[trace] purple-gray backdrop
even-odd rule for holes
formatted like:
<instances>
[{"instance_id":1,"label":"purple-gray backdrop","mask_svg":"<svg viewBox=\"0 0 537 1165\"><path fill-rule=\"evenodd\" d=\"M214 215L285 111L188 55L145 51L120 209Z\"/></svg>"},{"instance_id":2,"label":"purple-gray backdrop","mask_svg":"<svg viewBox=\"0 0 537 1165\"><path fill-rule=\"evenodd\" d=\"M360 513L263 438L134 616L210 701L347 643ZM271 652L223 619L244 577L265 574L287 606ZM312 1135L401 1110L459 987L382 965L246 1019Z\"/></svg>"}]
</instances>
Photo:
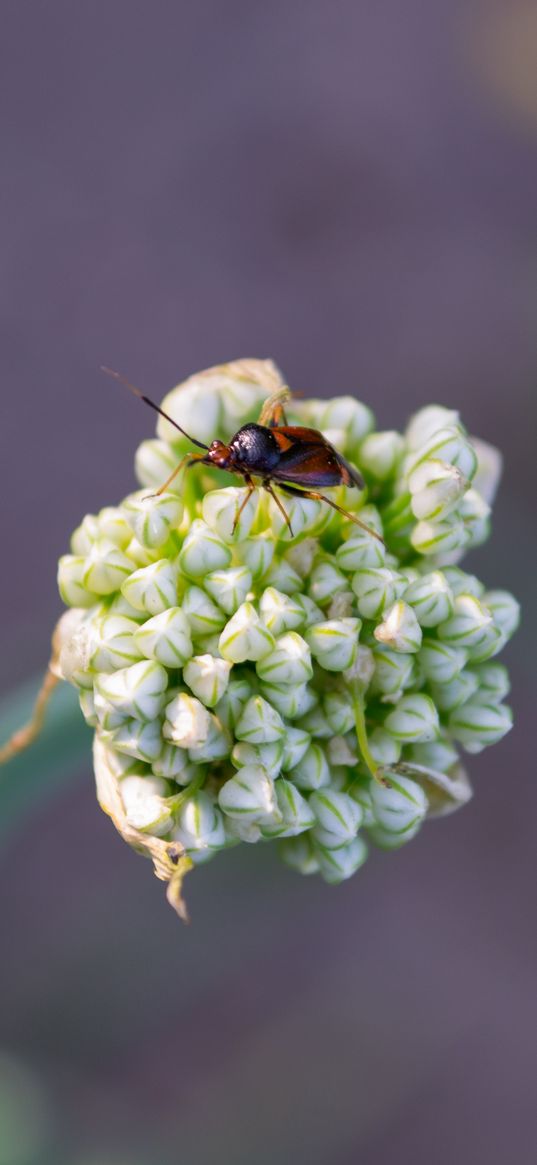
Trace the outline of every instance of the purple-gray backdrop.
<instances>
[{"instance_id":1,"label":"purple-gray backdrop","mask_svg":"<svg viewBox=\"0 0 537 1165\"><path fill-rule=\"evenodd\" d=\"M323 1163L379 1162L530 1162L535 1106L531 1013L535 977L534 867L536 801L530 733L533 710L534 478L537 268L537 18L527 0L469 4L462 0L330 0L93 2L3 0L0 50L2 298L2 687L7 690L46 661L49 629L58 611L54 565L81 516L131 489L133 448L152 428L152 418L97 372L102 361L119 368L157 396L195 369L239 355L274 356L293 385L322 394L353 391L374 406L381 426L398 426L415 406L434 400L461 408L470 429L503 446L507 461L493 539L472 561L490 583L510 587L527 603L524 628L509 651L518 726L499 747L470 761L478 796L460 816L429 828L406 852L373 860L353 882L335 890L281 870L269 849L234 852L196 874L187 888L194 922L188 932L175 922L147 865L126 851L94 804L90 766L11 838L0 859L4 906L0 1032L0 1116L14 1120L6 1089L22 1072L21 1164L92 1165Z\"/></svg>"}]
</instances>

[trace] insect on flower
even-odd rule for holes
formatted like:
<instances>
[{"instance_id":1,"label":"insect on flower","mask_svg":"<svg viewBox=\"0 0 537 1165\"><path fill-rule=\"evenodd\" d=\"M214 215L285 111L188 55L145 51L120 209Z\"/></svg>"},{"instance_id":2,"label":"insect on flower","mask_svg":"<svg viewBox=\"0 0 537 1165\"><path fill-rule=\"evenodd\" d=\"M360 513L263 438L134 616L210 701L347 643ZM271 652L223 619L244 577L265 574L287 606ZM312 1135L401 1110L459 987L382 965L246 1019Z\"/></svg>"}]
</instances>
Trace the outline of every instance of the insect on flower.
<instances>
[{"instance_id":1,"label":"insect on flower","mask_svg":"<svg viewBox=\"0 0 537 1165\"><path fill-rule=\"evenodd\" d=\"M268 397L262 408L258 423L246 423L234 434L228 443L215 439L209 447L190 435L152 400L117 372L103 366L103 371L125 385L128 389L163 417L197 447L204 450L203 454L188 454L180 460L170 476L157 491L156 496L165 492L180 471L197 463L213 466L241 476L246 484L246 495L237 509L233 530L237 525L241 514L256 486L253 478L260 478L262 487L270 494L285 520L292 537L293 533L290 519L280 499L273 489L274 484L286 494L322 501L382 542L381 536L352 513L348 512L318 489L342 486L364 489L364 482L358 471L315 429L288 424L284 407L291 395L287 387L281 388Z\"/></svg>"}]
</instances>

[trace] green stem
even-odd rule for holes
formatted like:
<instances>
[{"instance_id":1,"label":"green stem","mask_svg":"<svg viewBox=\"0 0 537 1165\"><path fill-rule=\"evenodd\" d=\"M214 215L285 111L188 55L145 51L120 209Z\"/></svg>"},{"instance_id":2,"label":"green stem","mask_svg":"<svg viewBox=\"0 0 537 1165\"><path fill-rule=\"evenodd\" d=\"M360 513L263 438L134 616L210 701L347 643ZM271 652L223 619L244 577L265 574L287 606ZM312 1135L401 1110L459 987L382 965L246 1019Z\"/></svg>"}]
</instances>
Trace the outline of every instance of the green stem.
<instances>
[{"instance_id":1,"label":"green stem","mask_svg":"<svg viewBox=\"0 0 537 1165\"><path fill-rule=\"evenodd\" d=\"M384 784L384 781L379 772L378 766L370 750L368 740L366 727L363 695L359 686L356 682L353 686L354 690L353 697L353 707L355 719L355 724L358 743L362 758L372 777L379 783Z\"/></svg>"},{"instance_id":2,"label":"green stem","mask_svg":"<svg viewBox=\"0 0 537 1165\"><path fill-rule=\"evenodd\" d=\"M200 771L186 787L181 793L174 795L166 799L166 804L175 812L196 792L202 787L206 779L206 773L201 765Z\"/></svg>"}]
</instances>

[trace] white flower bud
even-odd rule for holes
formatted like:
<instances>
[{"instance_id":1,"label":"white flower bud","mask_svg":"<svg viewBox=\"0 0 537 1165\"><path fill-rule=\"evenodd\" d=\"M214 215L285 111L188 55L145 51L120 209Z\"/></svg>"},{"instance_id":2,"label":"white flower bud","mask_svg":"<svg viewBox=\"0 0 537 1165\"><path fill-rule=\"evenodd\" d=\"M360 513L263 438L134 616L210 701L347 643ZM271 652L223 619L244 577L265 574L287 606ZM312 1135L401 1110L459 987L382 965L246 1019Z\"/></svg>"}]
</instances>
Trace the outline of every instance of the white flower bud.
<instances>
[{"instance_id":1,"label":"white flower bud","mask_svg":"<svg viewBox=\"0 0 537 1165\"><path fill-rule=\"evenodd\" d=\"M389 851L397 849L406 844L416 836L422 825L422 819L418 819L406 828L399 831L390 830L378 825L374 825L368 828L368 837L378 849Z\"/></svg>"},{"instance_id":2,"label":"white flower bud","mask_svg":"<svg viewBox=\"0 0 537 1165\"><path fill-rule=\"evenodd\" d=\"M294 631L290 631L277 639L272 650L256 663L256 671L260 679L276 685L299 685L307 682L313 675L310 650L304 639Z\"/></svg>"},{"instance_id":3,"label":"white flower bud","mask_svg":"<svg viewBox=\"0 0 537 1165\"><path fill-rule=\"evenodd\" d=\"M261 695L287 720L293 720L304 716L317 705L317 698L315 694L306 683L273 685L265 682L261 684Z\"/></svg>"},{"instance_id":4,"label":"white flower bud","mask_svg":"<svg viewBox=\"0 0 537 1165\"><path fill-rule=\"evenodd\" d=\"M341 689L327 690L323 698L323 710L326 718L333 732L338 735L343 735L354 729L355 723L354 711L348 688Z\"/></svg>"},{"instance_id":5,"label":"white flower bud","mask_svg":"<svg viewBox=\"0 0 537 1165\"><path fill-rule=\"evenodd\" d=\"M395 474L405 446L404 438L394 430L387 430L369 434L362 443L360 449L360 466L363 470L377 481L385 482Z\"/></svg>"},{"instance_id":6,"label":"white flower bud","mask_svg":"<svg viewBox=\"0 0 537 1165\"><path fill-rule=\"evenodd\" d=\"M265 625L274 636L279 635L283 632L294 630L302 625L305 621L304 610L298 598L284 594L273 587L267 587L262 593L259 604L260 615Z\"/></svg>"},{"instance_id":7,"label":"white flower bud","mask_svg":"<svg viewBox=\"0 0 537 1165\"><path fill-rule=\"evenodd\" d=\"M376 824L371 795L371 787L372 783L369 777L358 777L347 787L348 795L359 805L362 815L362 824L366 829Z\"/></svg>"},{"instance_id":8,"label":"white flower bud","mask_svg":"<svg viewBox=\"0 0 537 1165\"><path fill-rule=\"evenodd\" d=\"M219 805L227 816L244 822L258 824L268 824L279 816L274 784L264 767L252 765L240 769L237 774L223 785L219 793Z\"/></svg>"},{"instance_id":9,"label":"white flower bud","mask_svg":"<svg viewBox=\"0 0 537 1165\"><path fill-rule=\"evenodd\" d=\"M209 733L210 723L210 714L202 703L196 698L184 692L180 692L165 708L165 721L163 727L163 736L177 746L189 750L205 743Z\"/></svg>"},{"instance_id":10,"label":"white flower bud","mask_svg":"<svg viewBox=\"0 0 537 1165\"><path fill-rule=\"evenodd\" d=\"M375 662L372 650L368 647L359 644L357 648L356 657L350 667L343 672L343 678L348 683L352 683L357 682L360 688L364 690L369 686L375 670Z\"/></svg>"},{"instance_id":11,"label":"white flower bud","mask_svg":"<svg viewBox=\"0 0 537 1165\"><path fill-rule=\"evenodd\" d=\"M259 825L247 820L242 820L238 818L232 818L224 815L224 824L227 846L234 846L239 842L243 842L247 844L255 844L261 840L261 831Z\"/></svg>"},{"instance_id":12,"label":"white flower bud","mask_svg":"<svg viewBox=\"0 0 537 1165\"><path fill-rule=\"evenodd\" d=\"M163 411L201 442L208 445L220 428L222 415L221 398L210 377L194 375L170 391L164 398L161 406ZM163 417L159 416L157 423L157 435L161 439L180 448L192 448L183 436Z\"/></svg>"},{"instance_id":13,"label":"white flower bud","mask_svg":"<svg viewBox=\"0 0 537 1165\"><path fill-rule=\"evenodd\" d=\"M236 743L231 754L231 760L236 768L251 766L262 766L273 779L277 778L281 770L283 757L283 739L259 745L253 745L243 741Z\"/></svg>"},{"instance_id":14,"label":"white flower bud","mask_svg":"<svg viewBox=\"0 0 537 1165\"><path fill-rule=\"evenodd\" d=\"M361 620L351 618L336 620L330 620L315 624L306 631L305 637L314 658L323 668L329 671L343 671L351 667L356 657Z\"/></svg>"},{"instance_id":15,"label":"white flower bud","mask_svg":"<svg viewBox=\"0 0 537 1165\"><path fill-rule=\"evenodd\" d=\"M243 566L238 566L219 571L214 571L207 575L204 581L204 588L227 614L231 615L246 598L252 587L252 575L248 568Z\"/></svg>"},{"instance_id":16,"label":"white flower bud","mask_svg":"<svg viewBox=\"0 0 537 1165\"><path fill-rule=\"evenodd\" d=\"M265 585L273 587L288 595L293 595L302 590L304 583L301 577L288 560L282 558L280 561L274 561L265 576Z\"/></svg>"},{"instance_id":17,"label":"white flower bud","mask_svg":"<svg viewBox=\"0 0 537 1165\"><path fill-rule=\"evenodd\" d=\"M286 726L286 731L283 740L282 771L293 773L295 768L305 755L311 743L311 737L304 729L293 726Z\"/></svg>"},{"instance_id":18,"label":"white flower bud","mask_svg":"<svg viewBox=\"0 0 537 1165\"><path fill-rule=\"evenodd\" d=\"M450 681L432 685L433 699L440 712L449 712L463 704L472 698L478 687L478 680L475 674L469 670L463 669L455 675Z\"/></svg>"},{"instance_id":19,"label":"white flower bud","mask_svg":"<svg viewBox=\"0 0 537 1165\"><path fill-rule=\"evenodd\" d=\"M367 568L359 570L352 578L352 587L358 602L358 609L362 618L374 620L379 619L385 609L390 607L401 595L405 588L405 581L402 576L387 568Z\"/></svg>"},{"instance_id":20,"label":"white flower bud","mask_svg":"<svg viewBox=\"0 0 537 1165\"><path fill-rule=\"evenodd\" d=\"M344 431L346 439L346 451L352 449L364 439L374 426L374 416L371 410L365 405L351 396L333 397L324 407L321 407L316 425L324 433L328 430L339 429Z\"/></svg>"},{"instance_id":21,"label":"white flower bud","mask_svg":"<svg viewBox=\"0 0 537 1165\"><path fill-rule=\"evenodd\" d=\"M101 535L98 518L93 514L87 514L80 525L75 529L70 539L70 548L73 556L84 557L88 554L91 548ZM127 536L127 543L130 539Z\"/></svg>"},{"instance_id":22,"label":"white flower bud","mask_svg":"<svg viewBox=\"0 0 537 1165\"><path fill-rule=\"evenodd\" d=\"M499 741L512 727L512 713L510 708L501 704L470 701L454 711L451 715L449 721L449 729L454 738L461 743L467 753L479 753L486 747Z\"/></svg>"},{"instance_id":23,"label":"white flower bud","mask_svg":"<svg viewBox=\"0 0 537 1165\"><path fill-rule=\"evenodd\" d=\"M285 727L280 715L269 703L260 696L252 696L245 704L235 727L235 734L238 739L254 744L261 744L281 739L285 734Z\"/></svg>"},{"instance_id":24,"label":"white flower bud","mask_svg":"<svg viewBox=\"0 0 537 1165\"><path fill-rule=\"evenodd\" d=\"M410 583L404 593L405 602L412 606L415 611L418 621L422 627L433 627L446 620L453 613L454 599L452 591L443 572L433 571L420 576Z\"/></svg>"},{"instance_id":25,"label":"white flower bud","mask_svg":"<svg viewBox=\"0 0 537 1165\"><path fill-rule=\"evenodd\" d=\"M57 578L60 595L66 605L72 607L87 608L95 604L95 595L88 590L84 583L86 563L86 557L70 555L61 556L59 561Z\"/></svg>"},{"instance_id":26,"label":"white flower bud","mask_svg":"<svg viewBox=\"0 0 537 1165\"><path fill-rule=\"evenodd\" d=\"M207 735L204 740L189 747L189 759L196 764L214 762L223 760L229 756L231 748L231 739L226 729L217 716L211 713L209 717L209 726Z\"/></svg>"},{"instance_id":27,"label":"white flower bud","mask_svg":"<svg viewBox=\"0 0 537 1165\"><path fill-rule=\"evenodd\" d=\"M156 561L162 552L162 548L156 549L150 549L144 546L133 536L124 551L131 562L131 570L138 569L150 565Z\"/></svg>"},{"instance_id":28,"label":"white flower bud","mask_svg":"<svg viewBox=\"0 0 537 1165\"><path fill-rule=\"evenodd\" d=\"M338 591L334 596L327 608L326 612L328 619L336 619L352 617L355 604L353 593L349 591Z\"/></svg>"},{"instance_id":29,"label":"white flower bud","mask_svg":"<svg viewBox=\"0 0 537 1165\"><path fill-rule=\"evenodd\" d=\"M342 770L349 767L356 767L358 760L356 745L356 738L353 736L346 737L341 735L331 736L326 745L326 752L332 773L332 788L334 788L333 777L334 770ZM351 743L354 739L354 747L351 749Z\"/></svg>"},{"instance_id":30,"label":"white flower bud","mask_svg":"<svg viewBox=\"0 0 537 1165\"><path fill-rule=\"evenodd\" d=\"M186 575L195 578L203 576L215 570L227 568L231 561L231 549L214 530L203 521L196 519L191 525L182 547L179 557L179 563L182 570Z\"/></svg>"},{"instance_id":31,"label":"white flower bud","mask_svg":"<svg viewBox=\"0 0 537 1165\"><path fill-rule=\"evenodd\" d=\"M383 728L379 726L375 728L368 738L369 749L375 761L380 767L394 765L398 763L401 753L401 743Z\"/></svg>"},{"instance_id":32,"label":"white flower bud","mask_svg":"<svg viewBox=\"0 0 537 1165\"><path fill-rule=\"evenodd\" d=\"M319 872L319 862L314 852L312 840L309 834L305 833L299 836L280 842L280 855L284 863L294 870L304 875L310 875Z\"/></svg>"},{"instance_id":33,"label":"white flower bud","mask_svg":"<svg viewBox=\"0 0 537 1165\"><path fill-rule=\"evenodd\" d=\"M384 829L390 832L399 833L421 822L425 817L428 805L427 798L421 786L414 781L398 774L390 773L389 778L389 784L383 785L377 782L371 782L370 788L373 810L378 824Z\"/></svg>"},{"instance_id":34,"label":"white flower bud","mask_svg":"<svg viewBox=\"0 0 537 1165\"><path fill-rule=\"evenodd\" d=\"M483 595L483 603L491 614L496 628L500 631L505 640L510 638L519 626L520 616L520 605L512 594L504 590L490 590Z\"/></svg>"},{"instance_id":35,"label":"white flower bud","mask_svg":"<svg viewBox=\"0 0 537 1165\"><path fill-rule=\"evenodd\" d=\"M477 467L477 457L474 449L470 442L463 434L459 428L447 427L436 431L419 449L411 458L407 470L408 476L421 464L426 461L432 459L444 461L456 467L466 479L470 480L474 477Z\"/></svg>"},{"instance_id":36,"label":"white flower bud","mask_svg":"<svg viewBox=\"0 0 537 1165\"><path fill-rule=\"evenodd\" d=\"M385 614L382 622L375 627L374 636L379 642L389 647L395 652L408 653L417 652L421 646L422 640L422 634L420 626L412 607L402 600L398 600Z\"/></svg>"},{"instance_id":37,"label":"white flower bud","mask_svg":"<svg viewBox=\"0 0 537 1165\"><path fill-rule=\"evenodd\" d=\"M508 671L502 664L486 662L475 666L470 669L477 679L478 685L475 695L471 699L475 700L483 698L489 703L499 702L510 692L510 683Z\"/></svg>"},{"instance_id":38,"label":"white flower bud","mask_svg":"<svg viewBox=\"0 0 537 1165\"><path fill-rule=\"evenodd\" d=\"M478 438L472 437L472 441L478 460L478 465L473 485L487 504L492 505L494 500L501 477L503 464L502 456L498 449L485 441Z\"/></svg>"},{"instance_id":39,"label":"white flower bud","mask_svg":"<svg viewBox=\"0 0 537 1165\"><path fill-rule=\"evenodd\" d=\"M103 673L96 677L94 686L96 695L124 717L133 717L142 721L155 720L165 704L168 679L167 671L158 663L144 660L110 674Z\"/></svg>"},{"instance_id":40,"label":"white flower bud","mask_svg":"<svg viewBox=\"0 0 537 1165\"><path fill-rule=\"evenodd\" d=\"M363 819L363 815L359 804L346 793L334 791L330 787L312 793L309 799L309 804L318 825L323 832L322 844L332 848L350 841L355 837Z\"/></svg>"},{"instance_id":41,"label":"white flower bud","mask_svg":"<svg viewBox=\"0 0 537 1165\"><path fill-rule=\"evenodd\" d=\"M163 743L162 739L160 721L154 721L144 723L134 719L129 720L112 731L100 733L103 741L112 745L115 750L150 764L154 762L161 752Z\"/></svg>"},{"instance_id":42,"label":"white flower bud","mask_svg":"<svg viewBox=\"0 0 537 1165\"><path fill-rule=\"evenodd\" d=\"M320 706L316 693L311 689L311 698L309 710L299 718L299 727L310 733L311 736L318 740L329 740L333 738L333 731Z\"/></svg>"},{"instance_id":43,"label":"white flower bud","mask_svg":"<svg viewBox=\"0 0 537 1165\"><path fill-rule=\"evenodd\" d=\"M274 648L274 638L251 603L245 601L238 609L225 626L219 641L219 648L223 657L234 663L259 660Z\"/></svg>"},{"instance_id":44,"label":"white flower bud","mask_svg":"<svg viewBox=\"0 0 537 1165\"><path fill-rule=\"evenodd\" d=\"M122 778L120 785L120 792L126 814L127 821L130 826L141 831L150 833L156 836L162 836L169 832L173 823L170 809L165 800L167 790L165 781L157 777L132 775Z\"/></svg>"},{"instance_id":45,"label":"white flower bud","mask_svg":"<svg viewBox=\"0 0 537 1165\"><path fill-rule=\"evenodd\" d=\"M459 567L453 565L449 565L443 568L443 574L451 590L454 597L464 594L469 594L481 599L485 592L485 587L481 581L475 576L462 571Z\"/></svg>"},{"instance_id":46,"label":"white flower bud","mask_svg":"<svg viewBox=\"0 0 537 1165\"><path fill-rule=\"evenodd\" d=\"M455 466L436 458L419 463L408 475L408 486L411 493L411 507L415 517L421 520L425 519L432 520L444 518L457 504L469 486L468 481Z\"/></svg>"},{"instance_id":47,"label":"white flower bud","mask_svg":"<svg viewBox=\"0 0 537 1165\"><path fill-rule=\"evenodd\" d=\"M182 844L187 854L209 850L222 849L226 842L223 817L220 810L205 790L196 790L180 807L177 818L177 824L173 837Z\"/></svg>"},{"instance_id":48,"label":"white flower bud","mask_svg":"<svg viewBox=\"0 0 537 1165\"><path fill-rule=\"evenodd\" d=\"M415 666L412 656L394 652L385 646L373 649L374 671L371 683L372 691L386 697L390 697L390 702L395 702L406 688L410 687L413 682L415 671Z\"/></svg>"},{"instance_id":49,"label":"white flower bud","mask_svg":"<svg viewBox=\"0 0 537 1165\"><path fill-rule=\"evenodd\" d=\"M228 661L214 657L209 654L195 656L186 663L183 670L183 679L192 691L205 706L212 708L221 698L226 690L232 665Z\"/></svg>"},{"instance_id":50,"label":"white flower bud","mask_svg":"<svg viewBox=\"0 0 537 1165\"><path fill-rule=\"evenodd\" d=\"M55 672L60 678L84 688L92 688L93 678L91 671L91 662L95 639L94 620L84 609L74 608L64 612L57 625L54 635L54 646L57 657Z\"/></svg>"},{"instance_id":51,"label":"white flower bud","mask_svg":"<svg viewBox=\"0 0 537 1165\"><path fill-rule=\"evenodd\" d=\"M150 659L154 659L165 666L171 668L180 668L192 654L192 645L189 622L183 611L178 607L171 607L146 621L140 628L136 628L134 639L136 646L141 654Z\"/></svg>"},{"instance_id":52,"label":"white flower bud","mask_svg":"<svg viewBox=\"0 0 537 1165\"><path fill-rule=\"evenodd\" d=\"M169 537L172 530L177 529L181 522L183 514L183 504L176 494L170 493L148 496L144 490L127 497L122 504L126 519L135 537L142 546L149 549L154 549L163 545Z\"/></svg>"},{"instance_id":53,"label":"white flower bud","mask_svg":"<svg viewBox=\"0 0 537 1165\"><path fill-rule=\"evenodd\" d=\"M318 546L318 540L314 537L307 537L289 546L284 555L285 560L290 563L291 567L304 579L308 578L312 569Z\"/></svg>"},{"instance_id":54,"label":"white flower bud","mask_svg":"<svg viewBox=\"0 0 537 1165\"><path fill-rule=\"evenodd\" d=\"M467 536L467 546L472 547L482 544L490 534L490 519L491 508L477 490L473 488L468 490L458 505L458 515L462 519Z\"/></svg>"},{"instance_id":55,"label":"white flower bud","mask_svg":"<svg viewBox=\"0 0 537 1165\"><path fill-rule=\"evenodd\" d=\"M157 439L144 440L138 447L135 456L135 475L141 486L151 489L158 489L166 481L178 464L178 455L168 443ZM176 494L183 492L183 474L178 474L169 487L170 491Z\"/></svg>"},{"instance_id":56,"label":"white flower bud","mask_svg":"<svg viewBox=\"0 0 537 1165\"><path fill-rule=\"evenodd\" d=\"M492 614L474 595L460 594L455 599L453 616L438 626L438 636L442 641L466 649L470 659L480 662L493 654L500 638L500 633L494 625Z\"/></svg>"},{"instance_id":57,"label":"white flower bud","mask_svg":"<svg viewBox=\"0 0 537 1165\"><path fill-rule=\"evenodd\" d=\"M261 826L261 833L265 838L280 837L294 837L311 828L315 823L315 818L311 808L306 799L298 790L292 782L281 777L275 784L276 799L280 817L280 821Z\"/></svg>"},{"instance_id":58,"label":"white flower bud","mask_svg":"<svg viewBox=\"0 0 537 1165\"><path fill-rule=\"evenodd\" d=\"M153 762L152 769L155 776L159 776L173 781L180 786L187 786L199 772L199 768L191 763L187 752L184 748L178 747L171 743L165 743L157 759Z\"/></svg>"},{"instance_id":59,"label":"white flower bud","mask_svg":"<svg viewBox=\"0 0 537 1165\"><path fill-rule=\"evenodd\" d=\"M257 502L252 495L245 504L245 488L229 487L221 489L212 490L204 495L202 506L203 520L225 542L240 542L247 538L251 531L256 514ZM240 509L240 516L235 526L235 524Z\"/></svg>"},{"instance_id":60,"label":"white flower bud","mask_svg":"<svg viewBox=\"0 0 537 1165\"><path fill-rule=\"evenodd\" d=\"M132 573L129 578L124 581L121 588L122 593L129 603L138 610L147 611L149 615L155 615L177 605L177 590L178 572L176 564L166 559L162 559Z\"/></svg>"},{"instance_id":61,"label":"white flower bud","mask_svg":"<svg viewBox=\"0 0 537 1165\"><path fill-rule=\"evenodd\" d=\"M348 586L348 581L342 573L336 568L330 559L321 559L312 569L309 580L309 594L313 601L321 606L325 603L331 601L338 591L345 591Z\"/></svg>"},{"instance_id":62,"label":"white flower bud","mask_svg":"<svg viewBox=\"0 0 537 1165\"><path fill-rule=\"evenodd\" d=\"M323 503L315 499L288 496L281 500L292 528L294 538L300 537L305 531L317 531L326 524L330 512L328 507ZM269 501L269 515L272 532L276 538L290 537L288 523L272 496Z\"/></svg>"},{"instance_id":63,"label":"white flower bud","mask_svg":"<svg viewBox=\"0 0 537 1165\"><path fill-rule=\"evenodd\" d=\"M428 638L424 643L419 655L419 664L427 680L436 684L450 683L462 670L467 660L467 652L462 648L450 645L441 641Z\"/></svg>"},{"instance_id":64,"label":"white flower bud","mask_svg":"<svg viewBox=\"0 0 537 1165\"><path fill-rule=\"evenodd\" d=\"M192 584L186 590L182 600L181 608L189 623L192 636L196 638L205 637L220 631L225 623L226 616L201 587Z\"/></svg>"},{"instance_id":65,"label":"white flower bud","mask_svg":"<svg viewBox=\"0 0 537 1165\"><path fill-rule=\"evenodd\" d=\"M433 741L411 745L408 751L408 760L426 768L442 772L446 772L456 764L459 758L457 751L447 737L442 737Z\"/></svg>"},{"instance_id":66,"label":"white flower bud","mask_svg":"<svg viewBox=\"0 0 537 1165\"><path fill-rule=\"evenodd\" d=\"M354 875L364 863L368 855L367 845L361 837L355 837L350 843L337 849L329 849L319 845L314 846L319 863L319 869L324 880L330 884L338 884Z\"/></svg>"},{"instance_id":67,"label":"white flower bud","mask_svg":"<svg viewBox=\"0 0 537 1165\"><path fill-rule=\"evenodd\" d=\"M324 753L320 745L312 743L302 757L296 764L292 772L293 780L300 788L315 790L330 785L330 770Z\"/></svg>"},{"instance_id":68,"label":"white flower bud","mask_svg":"<svg viewBox=\"0 0 537 1165\"><path fill-rule=\"evenodd\" d=\"M300 605L304 613L304 617L303 621L306 627L310 627L314 624L325 621L325 614L313 601L308 595L297 595L296 600Z\"/></svg>"},{"instance_id":69,"label":"white flower bud","mask_svg":"<svg viewBox=\"0 0 537 1165\"><path fill-rule=\"evenodd\" d=\"M234 730L235 725L241 714L245 704L252 693L252 686L246 678L232 679L229 682L225 693L215 707L215 711L219 718L230 731Z\"/></svg>"},{"instance_id":70,"label":"white flower bud","mask_svg":"<svg viewBox=\"0 0 537 1165\"><path fill-rule=\"evenodd\" d=\"M353 530L349 538L338 547L335 557L338 567L342 570L351 573L362 569L384 567L386 560L386 548L384 543L366 530L357 528ZM360 512L360 518L369 524L365 509Z\"/></svg>"},{"instance_id":71,"label":"white flower bud","mask_svg":"<svg viewBox=\"0 0 537 1165\"><path fill-rule=\"evenodd\" d=\"M138 661L142 659L144 653L139 648L134 637L138 629L138 624L133 620L121 615L109 614L100 619L93 620L92 629L92 652L91 661L92 667L99 671L109 672Z\"/></svg>"},{"instance_id":72,"label":"white flower bud","mask_svg":"<svg viewBox=\"0 0 537 1165\"><path fill-rule=\"evenodd\" d=\"M411 418L407 426L405 433L406 442L410 450L414 451L418 450L436 434L440 429L455 429L460 428L458 411L448 409L442 406L431 405L418 410Z\"/></svg>"},{"instance_id":73,"label":"white flower bud","mask_svg":"<svg viewBox=\"0 0 537 1165\"><path fill-rule=\"evenodd\" d=\"M127 556L112 543L106 540L98 539L92 546L85 560L85 565L82 577L82 584L88 590L98 595L107 595L119 590L126 577L131 573L132 565Z\"/></svg>"},{"instance_id":74,"label":"white flower bud","mask_svg":"<svg viewBox=\"0 0 537 1165\"><path fill-rule=\"evenodd\" d=\"M265 576L271 566L274 557L275 547L272 531L265 531L257 535L245 540L241 544L241 557L246 567L250 570L253 577L258 578Z\"/></svg>"},{"instance_id":75,"label":"white flower bud","mask_svg":"<svg viewBox=\"0 0 537 1165\"><path fill-rule=\"evenodd\" d=\"M384 728L398 740L404 743L433 740L437 736L439 729L438 711L430 697L420 693L404 695L396 706L386 717Z\"/></svg>"},{"instance_id":76,"label":"white flower bud","mask_svg":"<svg viewBox=\"0 0 537 1165\"><path fill-rule=\"evenodd\" d=\"M80 707L86 722L90 727L96 727L99 723L95 707L94 693L92 689L82 689L79 693L79 699Z\"/></svg>"},{"instance_id":77,"label":"white flower bud","mask_svg":"<svg viewBox=\"0 0 537 1165\"><path fill-rule=\"evenodd\" d=\"M467 541L467 534L461 519L455 514L450 514L446 519L434 521L418 521L411 533L410 540L413 547L417 552L425 556L433 555L438 556L446 556L464 547Z\"/></svg>"},{"instance_id":78,"label":"white flower bud","mask_svg":"<svg viewBox=\"0 0 537 1165\"><path fill-rule=\"evenodd\" d=\"M107 610L109 615L120 615L134 621L138 624L144 622L147 616L146 611L137 609L133 606L128 601L121 592L120 592L113 597L111 601L107 600Z\"/></svg>"}]
</instances>

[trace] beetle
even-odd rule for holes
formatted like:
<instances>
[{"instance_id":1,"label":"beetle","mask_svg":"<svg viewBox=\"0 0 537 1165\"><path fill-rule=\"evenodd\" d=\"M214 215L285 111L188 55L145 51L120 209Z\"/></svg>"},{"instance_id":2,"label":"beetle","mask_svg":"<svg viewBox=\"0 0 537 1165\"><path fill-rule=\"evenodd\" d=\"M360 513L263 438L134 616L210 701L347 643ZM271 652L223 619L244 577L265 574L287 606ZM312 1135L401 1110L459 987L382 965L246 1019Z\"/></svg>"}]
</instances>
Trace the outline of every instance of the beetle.
<instances>
[{"instance_id":1,"label":"beetle","mask_svg":"<svg viewBox=\"0 0 537 1165\"><path fill-rule=\"evenodd\" d=\"M102 371L120 382L173 426L194 445L203 450L203 454L188 454L182 458L168 478L156 492L156 497L165 492L183 467L188 468L197 463L211 466L242 476L246 486L245 496L237 510L233 526L235 530L243 510L256 487L253 477L261 478L261 486L269 493L283 516L292 538L293 532L290 519L278 495L274 492L273 484L288 495L323 501L383 543L382 536L324 494L318 489L342 486L364 489L364 481L360 474L318 430L288 424L284 407L291 395L288 387L282 387L268 397L264 404L258 422L244 423L227 443L216 439L208 446L190 435L156 403L117 372L102 365Z\"/></svg>"}]
</instances>

